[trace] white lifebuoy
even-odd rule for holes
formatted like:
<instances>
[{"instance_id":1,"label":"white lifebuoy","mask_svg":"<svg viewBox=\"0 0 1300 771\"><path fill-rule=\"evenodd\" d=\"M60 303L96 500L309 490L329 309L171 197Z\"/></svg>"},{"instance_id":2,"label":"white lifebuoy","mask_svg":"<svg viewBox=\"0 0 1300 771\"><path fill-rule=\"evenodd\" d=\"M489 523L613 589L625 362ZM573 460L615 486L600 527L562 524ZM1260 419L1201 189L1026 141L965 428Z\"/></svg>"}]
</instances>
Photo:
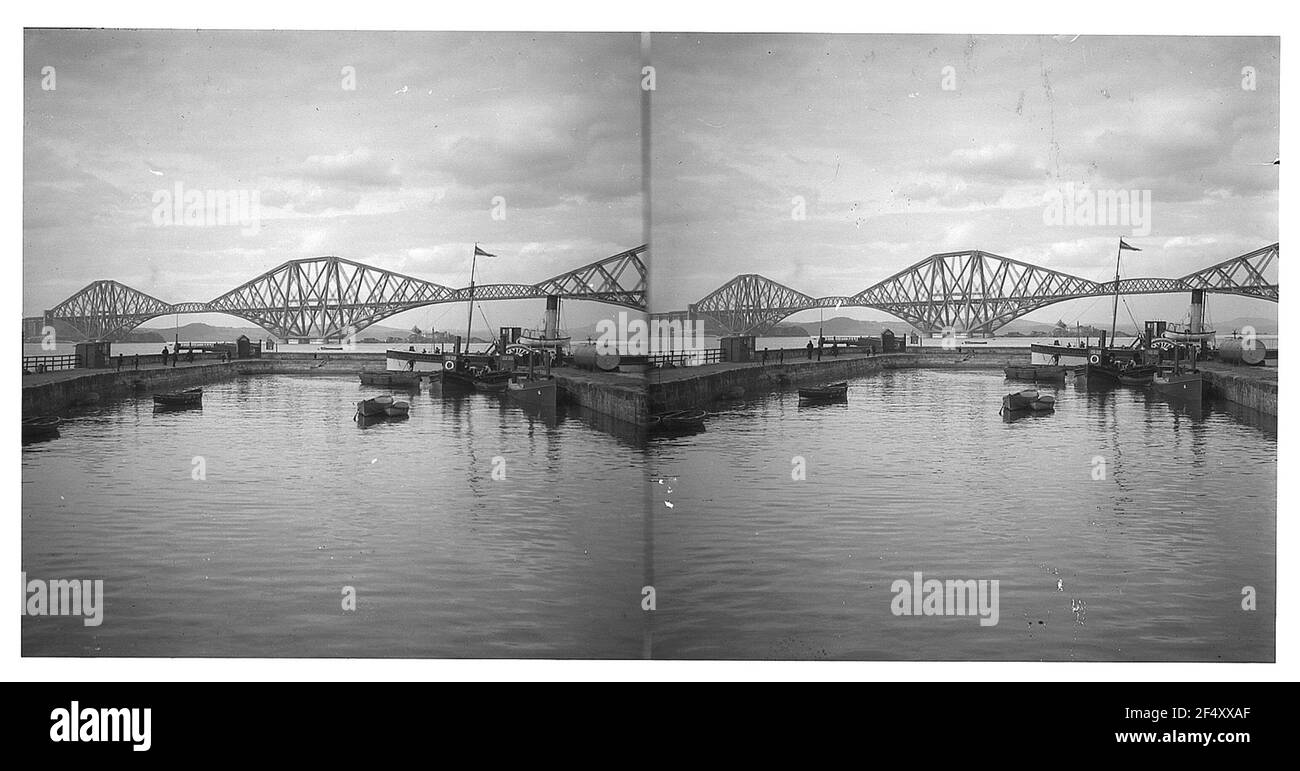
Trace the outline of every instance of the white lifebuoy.
<instances>
[{"instance_id":1,"label":"white lifebuoy","mask_svg":"<svg viewBox=\"0 0 1300 771\"><path fill-rule=\"evenodd\" d=\"M455 369L456 365L454 361L450 360L446 360L444 363L444 369L450 371Z\"/></svg>"},{"instance_id":2,"label":"white lifebuoy","mask_svg":"<svg viewBox=\"0 0 1300 771\"><path fill-rule=\"evenodd\" d=\"M1101 358L1099 354L1094 353L1090 355L1088 360L1090 364L1095 365L1099 365L1101 362Z\"/></svg>"}]
</instances>

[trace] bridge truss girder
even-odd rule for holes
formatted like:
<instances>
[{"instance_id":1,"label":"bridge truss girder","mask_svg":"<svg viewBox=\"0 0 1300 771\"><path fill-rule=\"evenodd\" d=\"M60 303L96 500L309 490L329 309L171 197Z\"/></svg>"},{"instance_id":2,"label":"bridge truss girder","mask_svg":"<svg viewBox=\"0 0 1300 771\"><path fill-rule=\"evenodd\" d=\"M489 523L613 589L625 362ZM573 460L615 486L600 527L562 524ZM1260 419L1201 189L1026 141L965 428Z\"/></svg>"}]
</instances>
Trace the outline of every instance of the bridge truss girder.
<instances>
[{"instance_id":1,"label":"bridge truss girder","mask_svg":"<svg viewBox=\"0 0 1300 771\"><path fill-rule=\"evenodd\" d=\"M104 339L124 329L131 329L149 319L167 313L170 305L154 297L113 280L101 280L92 283L46 312L45 323L50 325L56 320L65 322L90 339Z\"/></svg>"},{"instance_id":2,"label":"bridge truss girder","mask_svg":"<svg viewBox=\"0 0 1300 771\"><path fill-rule=\"evenodd\" d=\"M453 288L334 256L289 261L208 302L170 304L115 281L96 281L46 313L45 321L67 321L91 339L109 339L155 317L177 313L224 313L247 319L281 338L341 338L353 335L387 317L427 305L470 300L471 288ZM587 300L645 310L647 286L646 244L532 284L490 284L473 287L474 300L534 299L555 295L574 300Z\"/></svg>"},{"instance_id":3,"label":"bridge truss girder","mask_svg":"<svg viewBox=\"0 0 1300 771\"><path fill-rule=\"evenodd\" d=\"M928 333L947 329L969 333L992 332L1027 313L1061 301L1114 294L1116 281L1098 282L976 250L935 254L853 296L814 298L757 274L740 275L690 307L691 312L711 317L732 334L760 334L789 315L812 308L854 306L883 310ZM1190 291L1194 289L1279 301L1278 284L1265 275L1280 255L1279 244L1273 244L1179 278L1132 278L1119 281L1119 294L1146 294Z\"/></svg>"},{"instance_id":4,"label":"bridge truss girder","mask_svg":"<svg viewBox=\"0 0 1300 771\"><path fill-rule=\"evenodd\" d=\"M445 286L333 256L290 261L207 303L209 309L249 319L280 338L342 338L352 335L386 317L417 307L454 298L455 290Z\"/></svg>"}]
</instances>

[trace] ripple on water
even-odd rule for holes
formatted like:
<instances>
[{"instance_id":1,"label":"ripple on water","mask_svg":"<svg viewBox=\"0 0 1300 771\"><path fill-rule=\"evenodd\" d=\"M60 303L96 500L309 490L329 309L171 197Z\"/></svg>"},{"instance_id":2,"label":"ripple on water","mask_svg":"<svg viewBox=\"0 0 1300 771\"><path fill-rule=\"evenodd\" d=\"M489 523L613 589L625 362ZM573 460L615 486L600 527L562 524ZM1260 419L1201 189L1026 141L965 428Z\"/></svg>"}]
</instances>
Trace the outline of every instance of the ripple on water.
<instances>
[{"instance_id":1,"label":"ripple on water","mask_svg":"<svg viewBox=\"0 0 1300 771\"><path fill-rule=\"evenodd\" d=\"M326 377L249 377L205 387L203 410L155 413L147 399L118 402L69 423L58 440L23 449L23 567L30 577L84 577L105 579L104 624L92 629L71 618L23 618L24 655L187 656L523 656L629 658L641 655L644 621L638 607L643 578L645 465L634 447L575 418L546 422L486 396L451 399L426 391L415 396L409 421L360 428L350 419L355 401L383 392L361 388L353 379ZM343 586L356 589L356 611L341 610ZM494 458L504 462L505 480L492 478ZM206 480L190 478L201 456Z\"/></svg>"},{"instance_id":2,"label":"ripple on water","mask_svg":"<svg viewBox=\"0 0 1300 771\"><path fill-rule=\"evenodd\" d=\"M1017 387L988 372L892 371L851 381L847 403L809 407L788 391L745 402L711 420L707 432L676 441L649 443L651 474L677 478L671 496L654 487L651 495L672 501L673 509L656 508L655 543L660 597L669 597L655 619L657 657L1093 660L1273 660L1273 609L1240 610L1242 586L1273 587L1276 492L1276 432L1265 421L1253 426L1216 407L1195 415L1138 391L1077 391L1072 384L1039 389L1058 398L1056 413L1007 422L998 414L1001 395ZM918 571L933 579L999 579L999 624L981 628L974 618L893 616L892 582ZM791 479L796 456L806 463L806 481ZM1095 458L1105 461L1105 478L1094 480Z\"/></svg>"}]
</instances>

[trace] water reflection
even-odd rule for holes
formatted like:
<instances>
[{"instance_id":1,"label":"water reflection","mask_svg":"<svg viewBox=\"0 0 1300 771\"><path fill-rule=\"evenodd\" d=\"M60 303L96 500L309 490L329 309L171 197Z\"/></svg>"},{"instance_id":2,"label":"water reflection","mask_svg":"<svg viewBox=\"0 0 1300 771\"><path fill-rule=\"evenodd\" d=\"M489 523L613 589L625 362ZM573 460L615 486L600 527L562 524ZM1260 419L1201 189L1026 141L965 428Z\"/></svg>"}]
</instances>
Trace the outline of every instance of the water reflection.
<instances>
[{"instance_id":1,"label":"water reflection","mask_svg":"<svg viewBox=\"0 0 1300 771\"><path fill-rule=\"evenodd\" d=\"M62 618L23 618L22 641L24 655L635 657L643 652L643 620L638 603L643 571L644 463L631 446L570 414L530 414L491 395L394 392L413 402L408 418L352 421L357 401L378 395L352 378L321 376L244 377L205 387L203 410L154 413L147 397L104 404L99 413L72 420L62 440L23 449L23 567L30 575L103 577L107 604L103 626L91 629ZM354 613L339 606L341 586L355 587L358 603ZM206 478L191 475L202 456Z\"/></svg>"},{"instance_id":2,"label":"water reflection","mask_svg":"<svg viewBox=\"0 0 1300 771\"><path fill-rule=\"evenodd\" d=\"M648 444L652 476L676 479L671 498L659 491L654 535L659 591L677 600L656 614L655 656L670 658L820 658L1078 660L1272 660L1275 630L1270 612L1241 613L1240 587L1274 586L1277 434L1266 419L1245 420L1211 400L1197 410L1159 399L1142 389L1037 384L1039 392L1057 397L1055 411L999 416L1001 397L1014 386L991 372L902 370L851 380L847 406L806 408L787 390L745 402L710 419L708 432L684 440ZM891 584L916 572L939 579L998 579L1002 588L1000 624L988 628L950 618L902 618L891 613Z\"/></svg>"}]
</instances>

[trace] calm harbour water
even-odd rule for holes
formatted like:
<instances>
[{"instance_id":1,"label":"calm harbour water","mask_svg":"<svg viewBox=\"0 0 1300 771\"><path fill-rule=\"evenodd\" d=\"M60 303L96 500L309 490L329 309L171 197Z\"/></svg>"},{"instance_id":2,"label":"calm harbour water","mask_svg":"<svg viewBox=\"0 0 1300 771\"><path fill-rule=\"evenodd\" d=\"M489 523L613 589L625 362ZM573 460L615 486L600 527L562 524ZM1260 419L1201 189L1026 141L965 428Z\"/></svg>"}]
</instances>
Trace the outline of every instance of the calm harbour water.
<instances>
[{"instance_id":1,"label":"calm harbour water","mask_svg":"<svg viewBox=\"0 0 1300 771\"><path fill-rule=\"evenodd\" d=\"M1056 413L1005 421L998 413L1002 394L1022 388L989 371L900 370L851 380L847 403L801 407L794 390L746 402L711 419L704 434L649 442L650 470L662 482L655 485L656 658L1074 660L1272 660L1274 656L1276 421L1224 412L1225 405L1194 414L1138 390L1086 391L1071 384L1041 389L1059 397ZM918 571L927 579L999 579L999 623L983 628L973 616L895 616L891 584ZM1243 586L1256 587L1258 610L1241 610ZM795 455L806 461L806 481L791 480ZM1106 479L1092 479L1097 456L1106 461Z\"/></svg>"},{"instance_id":2,"label":"calm harbour water","mask_svg":"<svg viewBox=\"0 0 1300 771\"><path fill-rule=\"evenodd\" d=\"M359 386L355 377L249 377L205 386L202 409L156 413L147 398L107 404L101 411L76 417L54 440L23 447L23 570L32 578L103 578L106 596L103 625L88 628L72 617L23 617L23 655L194 656L639 657L642 653L644 462L635 443L597 429L579 417L544 420L484 394L452 399L427 390L414 396L410 419L361 428L351 420L355 401L387 391ZM356 611L342 610L343 586L356 588ZM203 457L207 480L191 479L198 456ZM494 460L504 462L505 480L493 479Z\"/></svg>"},{"instance_id":3,"label":"calm harbour water","mask_svg":"<svg viewBox=\"0 0 1300 771\"><path fill-rule=\"evenodd\" d=\"M103 578L107 597L102 626L86 628L77 617L22 619L23 655L182 656L326 656L1074 660L1271 660L1274 656L1276 421L1214 404L1195 414L1140 391L1044 387L1060 400L1056 413L1006 420L997 413L1001 394L1021 388L990 371L900 370L854 379L846 403L801 407L793 389L742 402L711 417L704 433L646 440L592 416L541 419L484 394L452 399L427 390L415 396L410 420L359 427L351 420L353 401L384 392L342 377L246 377L205 387L203 410L155 413L148 399L124 400L75 417L56 439L23 447L23 568L30 578ZM976 617L897 617L890 612L893 580L927 578L999 580L999 623L983 628ZM656 612L641 611L641 589L648 582L656 588ZM1258 610L1240 610L1243 586L1256 587ZM342 587L356 589L356 612L341 609ZM790 479L794 455L806 462L807 480ZM196 457L203 457L207 479L192 480ZM497 458L505 462L506 480L492 479ZM1093 479L1098 456L1106 462L1105 479Z\"/></svg>"}]
</instances>

